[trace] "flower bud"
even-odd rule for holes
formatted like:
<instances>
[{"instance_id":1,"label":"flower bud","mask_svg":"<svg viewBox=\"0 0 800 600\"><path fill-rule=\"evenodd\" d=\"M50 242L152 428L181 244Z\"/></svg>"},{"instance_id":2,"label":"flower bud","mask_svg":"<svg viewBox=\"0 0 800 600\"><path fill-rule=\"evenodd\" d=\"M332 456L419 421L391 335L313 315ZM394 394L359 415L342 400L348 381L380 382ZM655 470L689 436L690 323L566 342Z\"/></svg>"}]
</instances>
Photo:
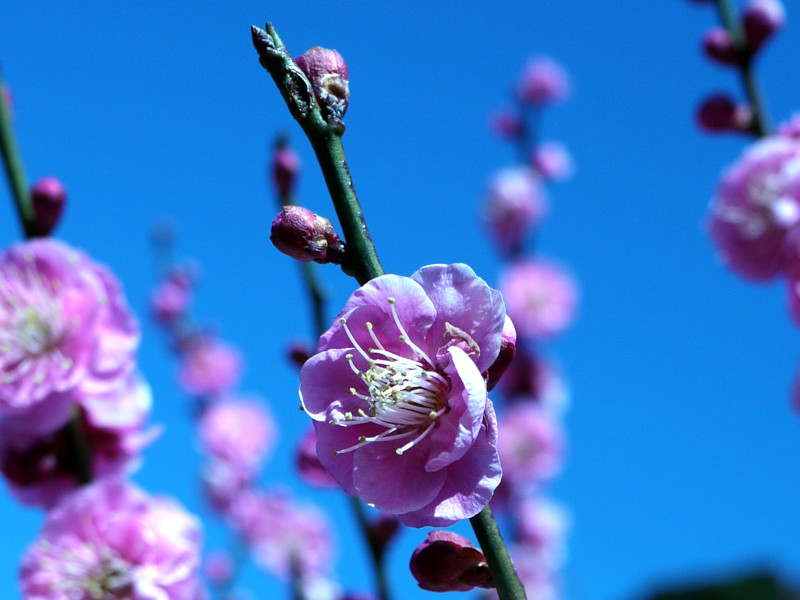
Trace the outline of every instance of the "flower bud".
<instances>
[{"instance_id":1,"label":"flower bud","mask_svg":"<svg viewBox=\"0 0 800 600\"><path fill-rule=\"evenodd\" d=\"M568 179L574 171L574 167L571 155L565 146L558 142L550 141L541 143L534 151L531 157L531 166L544 180L551 181L562 181Z\"/></svg>"},{"instance_id":2,"label":"flower bud","mask_svg":"<svg viewBox=\"0 0 800 600\"><path fill-rule=\"evenodd\" d=\"M287 356L291 364L297 367L299 370L305 363L313 354L313 348L308 345L305 341L296 340L291 343L287 349Z\"/></svg>"},{"instance_id":3,"label":"flower bud","mask_svg":"<svg viewBox=\"0 0 800 600\"><path fill-rule=\"evenodd\" d=\"M66 199L66 192L60 181L53 177L45 177L36 182L32 187L30 192L34 218L31 228L34 236L47 236L54 230L60 219Z\"/></svg>"},{"instance_id":4,"label":"flower bud","mask_svg":"<svg viewBox=\"0 0 800 600\"><path fill-rule=\"evenodd\" d=\"M525 128L524 124L520 118L514 114L506 110L500 110L492 114L489 119L489 130L499 138L514 141L518 140L522 135Z\"/></svg>"},{"instance_id":5,"label":"flower bud","mask_svg":"<svg viewBox=\"0 0 800 600\"><path fill-rule=\"evenodd\" d=\"M726 29L722 28L712 28L705 33L702 42L703 51L708 58L718 63L725 65L734 65L737 61L737 53L732 42L730 35Z\"/></svg>"},{"instance_id":6,"label":"flower bud","mask_svg":"<svg viewBox=\"0 0 800 600\"><path fill-rule=\"evenodd\" d=\"M708 97L701 103L696 115L698 126L704 131L713 133L730 132L740 132L749 131L752 126L752 112L747 105L736 105L726 94L715 94Z\"/></svg>"},{"instance_id":7,"label":"flower bud","mask_svg":"<svg viewBox=\"0 0 800 600\"><path fill-rule=\"evenodd\" d=\"M321 107L323 116L327 122L341 122L347 110L349 97L348 68L342 56L335 50L315 46L296 59L296 63L308 77L312 85L315 96Z\"/></svg>"},{"instance_id":8,"label":"flower bud","mask_svg":"<svg viewBox=\"0 0 800 600\"><path fill-rule=\"evenodd\" d=\"M381 554L382 554L395 537L399 529L400 523L397 516L389 514L382 514L367 524L366 529L366 533L371 547Z\"/></svg>"},{"instance_id":9,"label":"flower bud","mask_svg":"<svg viewBox=\"0 0 800 600\"><path fill-rule=\"evenodd\" d=\"M491 391L498 382L503 374L510 365L516 353L516 343L517 337L515 328L510 318L506 315L504 326L501 335L501 342L500 351L496 360L487 371L487 391Z\"/></svg>"},{"instance_id":10,"label":"flower bud","mask_svg":"<svg viewBox=\"0 0 800 600\"><path fill-rule=\"evenodd\" d=\"M488 565L482 552L475 548L466 538L449 531L431 531L424 542L417 547L410 560L410 569L418 584L424 590L441 592L448 591L467 591L475 587L490 589L494 587Z\"/></svg>"},{"instance_id":11,"label":"flower bud","mask_svg":"<svg viewBox=\"0 0 800 600\"><path fill-rule=\"evenodd\" d=\"M299 157L286 143L284 140L278 140L272 162L272 177L275 188L281 197L288 197L293 193L294 188L301 165Z\"/></svg>"},{"instance_id":12,"label":"flower bud","mask_svg":"<svg viewBox=\"0 0 800 600\"><path fill-rule=\"evenodd\" d=\"M743 23L748 50L753 54L757 52L764 43L777 31L783 27L785 20L785 10L780 0L751 0L744 9L743 16Z\"/></svg>"},{"instance_id":13,"label":"flower bud","mask_svg":"<svg viewBox=\"0 0 800 600\"><path fill-rule=\"evenodd\" d=\"M314 261L322 264L327 263L341 264L344 253L344 246L329 220L316 214L309 210L299 206L290 205L285 207L272 223L270 239L277 249L300 262Z\"/></svg>"}]
</instances>

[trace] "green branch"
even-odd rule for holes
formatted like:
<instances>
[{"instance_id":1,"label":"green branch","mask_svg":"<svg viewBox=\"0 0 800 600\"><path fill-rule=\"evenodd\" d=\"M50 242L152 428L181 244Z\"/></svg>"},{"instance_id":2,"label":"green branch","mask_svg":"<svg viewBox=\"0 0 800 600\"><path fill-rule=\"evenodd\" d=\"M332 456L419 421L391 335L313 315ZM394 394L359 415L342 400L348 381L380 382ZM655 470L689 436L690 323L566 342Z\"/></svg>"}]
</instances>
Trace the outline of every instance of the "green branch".
<instances>
[{"instance_id":1,"label":"green branch","mask_svg":"<svg viewBox=\"0 0 800 600\"><path fill-rule=\"evenodd\" d=\"M30 197L26 176L14 133L12 127L10 109L2 92L4 87L2 78L0 74L0 151L2 155L6 174L15 203L20 223L23 229L23 233L26 238L33 238L32 225L35 217Z\"/></svg>"},{"instance_id":2,"label":"green branch","mask_svg":"<svg viewBox=\"0 0 800 600\"><path fill-rule=\"evenodd\" d=\"M268 23L265 31L251 26L252 39L259 56L260 64L269 72L291 112L307 136L316 155L337 214L346 246L345 257L341 265L344 272L353 277L362 285L371 279L384 273L368 231L347 164L341 138L344 130L340 123L329 123L325 121L313 93L311 84L301 69L295 64L273 26Z\"/></svg>"},{"instance_id":3,"label":"green branch","mask_svg":"<svg viewBox=\"0 0 800 600\"><path fill-rule=\"evenodd\" d=\"M491 572L500 600L526 600L524 589L517 575L488 504L480 513L469 520L483 552Z\"/></svg>"}]
</instances>

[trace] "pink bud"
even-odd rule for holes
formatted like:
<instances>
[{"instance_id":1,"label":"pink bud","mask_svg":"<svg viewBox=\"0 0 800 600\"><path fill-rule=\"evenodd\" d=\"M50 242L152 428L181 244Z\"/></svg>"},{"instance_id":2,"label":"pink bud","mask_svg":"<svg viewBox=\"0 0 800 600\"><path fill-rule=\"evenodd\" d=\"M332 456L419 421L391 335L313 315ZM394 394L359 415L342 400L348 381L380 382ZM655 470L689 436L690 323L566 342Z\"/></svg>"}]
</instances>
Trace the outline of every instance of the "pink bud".
<instances>
[{"instance_id":1,"label":"pink bud","mask_svg":"<svg viewBox=\"0 0 800 600\"><path fill-rule=\"evenodd\" d=\"M475 587L490 589L494 587L489 569L482 552L475 548L466 538L449 531L432 531L427 534L427 539L416 548L410 560L410 569L421 589L440 592L449 591L467 591Z\"/></svg>"},{"instance_id":2,"label":"pink bud","mask_svg":"<svg viewBox=\"0 0 800 600\"><path fill-rule=\"evenodd\" d=\"M698 109L696 116L698 125L702 130L713 133L728 132L742 132L749 131L752 126L752 112L747 105L736 105L727 95L719 93L709 96L702 103Z\"/></svg>"},{"instance_id":3,"label":"pink bud","mask_svg":"<svg viewBox=\"0 0 800 600\"><path fill-rule=\"evenodd\" d=\"M387 547L394 539L399 529L400 523L396 515L382 514L367 524L366 531L369 541L371 547L381 553L383 553Z\"/></svg>"},{"instance_id":4,"label":"pink bud","mask_svg":"<svg viewBox=\"0 0 800 600\"><path fill-rule=\"evenodd\" d=\"M272 171L273 183L280 196L285 197L290 196L293 191L301 165L299 157L285 142L281 141L277 145L273 156Z\"/></svg>"},{"instance_id":5,"label":"pink bud","mask_svg":"<svg viewBox=\"0 0 800 600\"><path fill-rule=\"evenodd\" d=\"M501 110L492 114L489 119L489 127L492 133L503 139L516 140L522 135L524 128L524 124L517 116L506 110Z\"/></svg>"},{"instance_id":6,"label":"pink bud","mask_svg":"<svg viewBox=\"0 0 800 600\"><path fill-rule=\"evenodd\" d=\"M500 351L496 360L487 371L487 390L491 391L499 381L503 374L510 365L515 356L517 335L513 324L510 318L506 315L504 326L501 335L501 344Z\"/></svg>"},{"instance_id":7,"label":"pink bud","mask_svg":"<svg viewBox=\"0 0 800 600\"><path fill-rule=\"evenodd\" d=\"M745 8L743 14L743 24L748 48L751 53L756 53L764 43L771 37L773 33L781 29L785 21L785 10L780 0L751 0Z\"/></svg>"},{"instance_id":8,"label":"pink bud","mask_svg":"<svg viewBox=\"0 0 800 600\"><path fill-rule=\"evenodd\" d=\"M321 107L324 119L329 122L341 122L347 110L349 97L348 68L342 56L335 50L315 46L296 59L296 63L308 77L312 85L315 96Z\"/></svg>"},{"instance_id":9,"label":"pink bud","mask_svg":"<svg viewBox=\"0 0 800 600\"><path fill-rule=\"evenodd\" d=\"M54 230L60 219L66 199L66 192L60 181L53 177L44 177L33 185L30 192L34 218L31 228L35 236L47 236Z\"/></svg>"},{"instance_id":10,"label":"pink bud","mask_svg":"<svg viewBox=\"0 0 800 600\"><path fill-rule=\"evenodd\" d=\"M285 207L272 223L270 239L278 250L301 262L310 262L341 264L344 253L344 245L340 240L330 221L302 207L291 205Z\"/></svg>"},{"instance_id":11,"label":"pink bud","mask_svg":"<svg viewBox=\"0 0 800 600\"><path fill-rule=\"evenodd\" d=\"M292 364L298 368L301 368L313 353L313 348L308 345L305 341L296 340L291 343L287 349L287 356Z\"/></svg>"},{"instance_id":12,"label":"pink bud","mask_svg":"<svg viewBox=\"0 0 800 600\"><path fill-rule=\"evenodd\" d=\"M732 65L737 63L737 54L728 31L723 28L712 28L705 33L702 42L703 50L706 56L712 60L724 65Z\"/></svg>"}]
</instances>

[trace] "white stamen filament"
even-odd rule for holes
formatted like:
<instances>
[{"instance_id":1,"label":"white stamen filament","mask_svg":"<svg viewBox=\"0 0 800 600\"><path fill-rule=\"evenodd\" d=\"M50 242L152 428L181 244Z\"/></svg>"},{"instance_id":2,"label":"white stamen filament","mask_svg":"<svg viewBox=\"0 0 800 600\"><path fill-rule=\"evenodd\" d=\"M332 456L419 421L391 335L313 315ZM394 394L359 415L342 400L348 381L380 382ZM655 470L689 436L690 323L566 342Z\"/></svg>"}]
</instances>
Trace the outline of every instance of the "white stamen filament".
<instances>
[{"instance_id":1,"label":"white stamen filament","mask_svg":"<svg viewBox=\"0 0 800 600\"><path fill-rule=\"evenodd\" d=\"M449 386L448 380L434 369L434 363L410 338L399 319L393 298L388 298L393 320L400 334L398 339L414 352L415 358L408 358L386 350L374 332L372 323L366 322L366 328L375 347L365 350L356 340L343 317L339 321L355 350L367 363L368 367L364 372L354 363L355 353L345 354L349 367L359 378L366 387L366 392L350 387L351 394L366 404L365 408L359 408L356 415L349 411L328 421L330 425L345 427L369 424L378 425L386 429L374 436L360 436L357 443L349 447L335 451L336 455L356 450L371 443L388 442L411 438L408 442L396 449L396 454L401 455L427 437L437 424L437 419L448 411L446 396Z\"/></svg>"}]
</instances>

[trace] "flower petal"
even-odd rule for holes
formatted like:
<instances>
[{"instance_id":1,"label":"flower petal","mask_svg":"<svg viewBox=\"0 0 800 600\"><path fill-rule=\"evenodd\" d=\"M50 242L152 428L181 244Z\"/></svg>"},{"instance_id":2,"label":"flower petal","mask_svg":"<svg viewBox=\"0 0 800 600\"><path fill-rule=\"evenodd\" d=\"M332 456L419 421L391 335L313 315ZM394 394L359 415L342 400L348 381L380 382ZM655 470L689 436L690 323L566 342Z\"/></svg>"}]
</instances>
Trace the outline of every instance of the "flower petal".
<instances>
[{"instance_id":1,"label":"flower petal","mask_svg":"<svg viewBox=\"0 0 800 600\"><path fill-rule=\"evenodd\" d=\"M402 513L419 509L429 504L438 494L447 477L445 470L426 472L424 467L427 457L424 446L424 442L401 455L396 454L397 444L386 442L376 442L354 451L353 470L353 481L359 497L365 502L384 512L393 513Z\"/></svg>"},{"instance_id":2,"label":"flower petal","mask_svg":"<svg viewBox=\"0 0 800 600\"><path fill-rule=\"evenodd\" d=\"M450 265L430 265L422 268L412 275L412 279L421 285L436 308L436 320L427 332L427 346L432 347L440 347L445 334L445 327L448 323L468 333L480 348L480 355L475 361L480 371L484 372L493 364L499 353L501 334L505 320L505 307L501 293L491 288L466 264L457 263Z\"/></svg>"}]
</instances>

